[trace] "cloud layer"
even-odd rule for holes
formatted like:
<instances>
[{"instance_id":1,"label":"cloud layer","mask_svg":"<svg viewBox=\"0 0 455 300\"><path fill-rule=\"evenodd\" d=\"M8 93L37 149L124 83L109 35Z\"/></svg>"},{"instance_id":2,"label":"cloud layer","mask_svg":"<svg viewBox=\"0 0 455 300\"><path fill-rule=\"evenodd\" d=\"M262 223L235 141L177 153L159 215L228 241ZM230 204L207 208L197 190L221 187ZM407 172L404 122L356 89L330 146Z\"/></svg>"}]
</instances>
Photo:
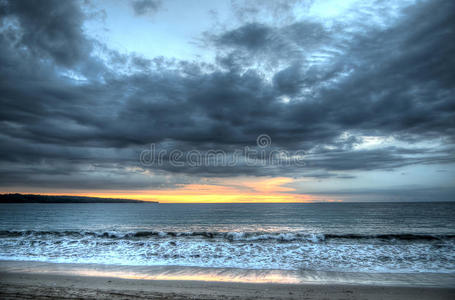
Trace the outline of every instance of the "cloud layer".
<instances>
[{"instance_id":1,"label":"cloud layer","mask_svg":"<svg viewBox=\"0 0 455 300\"><path fill-rule=\"evenodd\" d=\"M248 20L236 28L206 32L202 42L216 54L216 61L185 61L162 57L147 58L134 53L120 53L85 33L83 25L88 16L82 3L70 1L42 1L39 6L27 1L2 1L0 5L1 30L0 35L0 184L4 186L41 186L90 189L101 185L108 189L160 188L198 181L204 177L224 177L240 175L259 176L323 177L342 176L345 171L392 169L415 164L446 164L454 162L455 122L455 6L452 1L423 1L399 9L399 16L382 26L363 24L369 22L327 24L313 19L292 20L286 23L272 24ZM235 167L223 166L176 167L168 163L150 166L140 165L139 154L153 143L159 149L167 151L163 161L168 161L172 148L187 153L192 150L205 152L215 148L231 156L236 150L256 146L256 136L267 133L273 141L270 150L305 151L308 159L305 166L248 166L241 159ZM137 15L159 10L160 1L132 1L132 7ZM363 147L370 136L383 141L393 139L394 143L383 143L374 148ZM362 11L353 11L360 19Z\"/></svg>"}]
</instances>

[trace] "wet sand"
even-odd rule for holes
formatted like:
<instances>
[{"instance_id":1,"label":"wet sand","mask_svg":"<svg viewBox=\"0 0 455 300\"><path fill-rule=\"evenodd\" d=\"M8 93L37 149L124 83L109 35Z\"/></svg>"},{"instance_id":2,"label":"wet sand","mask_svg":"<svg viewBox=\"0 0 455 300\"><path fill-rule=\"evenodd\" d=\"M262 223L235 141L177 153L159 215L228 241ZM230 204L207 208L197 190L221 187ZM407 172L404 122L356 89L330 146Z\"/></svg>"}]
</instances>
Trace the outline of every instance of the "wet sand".
<instances>
[{"instance_id":1,"label":"wet sand","mask_svg":"<svg viewBox=\"0 0 455 300\"><path fill-rule=\"evenodd\" d=\"M269 272L267 278L261 273L249 272L250 275L236 278L231 271L221 270L208 272L205 277L201 277L202 270L192 269L154 268L152 273L149 269L148 275L144 276L145 272L140 273L138 268L124 267L108 267L96 265L57 264L29 262L0 261L0 299L131 299L455 299L455 285L452 285L452 277L447 277L448 281L442 286L423 286L379 284L349 282L351 283L312 281L314 282L285 283L290 277L277 277L277 272ZM188 270L193 270L197 277L178 277L188 273ZM245 283L245 278L252 279ZM228 274L223 277L219 276L224 273ZM261 274L255 277L250 274Z\"/></svg>"},{"instance_id":2,"label":"wet sand","mask_svg":"<svg viewBox=\"0 0 455 300\"><path fill-rule=\"evenodd\" d=\"M0 299L70 299L74 298L95 299L455 299L455 289L427 287L395 287L356 285L294 284L252 283L164 280L146 280L83 276L40 274L0 273Z\"/></svg>"}]
</instances>

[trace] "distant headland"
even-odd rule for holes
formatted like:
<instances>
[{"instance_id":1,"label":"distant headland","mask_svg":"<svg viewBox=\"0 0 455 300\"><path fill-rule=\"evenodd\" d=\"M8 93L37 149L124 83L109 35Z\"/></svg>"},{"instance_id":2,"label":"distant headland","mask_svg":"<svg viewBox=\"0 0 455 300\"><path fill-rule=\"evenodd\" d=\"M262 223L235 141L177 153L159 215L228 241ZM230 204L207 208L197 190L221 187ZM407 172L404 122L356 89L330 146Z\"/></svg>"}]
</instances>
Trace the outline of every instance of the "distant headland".
<instances>
[{"instance_id":1,"label":"distant headland","mask_svg":"<svg viewBox=\"0 0 455 300\"><path fill-rule=\"evenodd\" d=\"M0 194L0 204L5 203L59 203L63 204L68 203L159 203L156 201L146 201L127 199L108 198L92 197L78 196L56 195L49 195L27 194L13 193L15 194Z\"/></svg>"}]
</instances>

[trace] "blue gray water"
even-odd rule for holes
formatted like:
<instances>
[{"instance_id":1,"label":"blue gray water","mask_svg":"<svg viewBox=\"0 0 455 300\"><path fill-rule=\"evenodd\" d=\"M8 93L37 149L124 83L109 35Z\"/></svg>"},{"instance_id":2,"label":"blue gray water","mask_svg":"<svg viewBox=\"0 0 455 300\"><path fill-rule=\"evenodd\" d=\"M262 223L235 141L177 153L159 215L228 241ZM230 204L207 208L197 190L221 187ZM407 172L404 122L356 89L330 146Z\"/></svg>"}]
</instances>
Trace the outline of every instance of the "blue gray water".
<instances>
[{"instance_id":1,"label":"blue gray water","mask_svg":"<svg viewBox=\"0 0 455 300\"><path fill-rule=\"evenodd\" d=\"M0 259L12 260L142 266L183 266L258 269L404 273L430 272L435 273L455 273L455 203L326 203L320 204L4 204L0 205Z\"/></svg>"}]
</instances>

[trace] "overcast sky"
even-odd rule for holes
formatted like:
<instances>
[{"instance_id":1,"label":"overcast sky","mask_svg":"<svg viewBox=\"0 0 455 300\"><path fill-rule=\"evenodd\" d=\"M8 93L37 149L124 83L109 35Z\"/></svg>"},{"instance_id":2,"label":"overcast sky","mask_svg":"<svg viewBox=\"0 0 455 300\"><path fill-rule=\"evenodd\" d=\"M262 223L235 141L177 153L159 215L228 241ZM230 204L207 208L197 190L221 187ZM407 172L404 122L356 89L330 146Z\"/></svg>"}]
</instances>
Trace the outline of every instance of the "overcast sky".
<instances>
[{"instance_id":1,"label":"overcast sky","mask_svg":"<svg viewBox=\"0 0 455 300\"><path fill-rule=\"evenodd\" d=\"M210 201L453 201L455 195L455 2L444 0L363 1L359 0L270 1L150 0L116 1L0 1L0 192L11 192L116 196L165 201ZM281 153L283 161L270 160L272 154ZM149 159L157 153L163 153L159 161ZM214 151L222 156L208 159Z\"/></svg>"}]
</instances>

